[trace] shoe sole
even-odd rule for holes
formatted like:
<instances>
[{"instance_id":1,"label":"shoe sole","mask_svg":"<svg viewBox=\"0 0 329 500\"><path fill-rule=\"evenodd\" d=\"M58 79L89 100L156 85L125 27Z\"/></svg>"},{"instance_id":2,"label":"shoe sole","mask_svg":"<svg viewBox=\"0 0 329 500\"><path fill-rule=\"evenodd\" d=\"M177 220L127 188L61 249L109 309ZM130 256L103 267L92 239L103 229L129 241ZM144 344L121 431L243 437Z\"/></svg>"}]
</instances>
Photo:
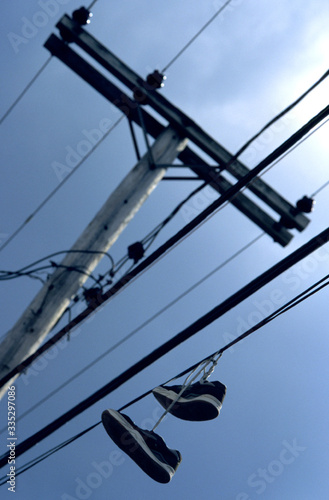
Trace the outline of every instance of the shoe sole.
<instances>
[{"instance_id":1,"label":"shoe sole","mask_svg":"<svg viewBox=\"0 0 329 500\"><path fill-rule=\"evenodd\" d=\"M156 481L162 483L169 483L175 472L173 468L167 464L162 463L152 452L139 432L132 426L117 412L113 410L105 410L102 414L102 420L105 430L118 447L123 451L147 474ZM122 429L126 430L123 435Z\"/></svg>"},{"instance_id":2,"label":"shoe sole","mask_svg":"<svg viewBox=\"0 0 329 500\"><path fill-rule=\"evenodd\" d=\"M191 421L202 421L214 419L219 415L222 404L218 399L211 395L207 394L198 396L192 399L187 399L181 396L175 403L169 412L178 418ZM177 396L176 392L160 387L159 387L153 390L153 394L162 406L167 409Z\"/></svg>"}]
</instances>

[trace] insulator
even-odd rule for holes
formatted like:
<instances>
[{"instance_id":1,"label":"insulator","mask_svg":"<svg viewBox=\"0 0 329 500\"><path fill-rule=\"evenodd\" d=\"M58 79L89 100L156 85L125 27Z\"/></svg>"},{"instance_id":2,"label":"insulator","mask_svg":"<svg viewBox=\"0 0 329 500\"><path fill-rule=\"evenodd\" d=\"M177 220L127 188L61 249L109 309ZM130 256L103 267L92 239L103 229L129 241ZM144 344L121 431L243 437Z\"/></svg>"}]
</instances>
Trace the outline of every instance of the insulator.
<instances>
[{"instance_id":1,"label":"insulator","mask_svg":"<svg viewBox=\"0 0 329 500\"><path fill-rule=\"evenodd\" d=\"M146 81L148 85L149 85L151 89L158 89L163 87L164 85L164 81L166 78L166 76L158 71L159 70L155 70L155 71L147 76Z\"/></svg>"},{"instance_id":2,"label":"insulator","mask_svg":"<svg viewBox=\"0 0 329 500\"><path fill-rule=\"evenodd\" d=\"M131 259L133 259L135 264L144 256L144 248L142 243L140 242L136 242L128 247L128 257Z\"/></svg>"},{"instance_id":3,"label":"insulator","mask_svg":"<svg viewBox=\"0 0 329 500\"><path fill-rule=\"evenodd\" d=\"M84 7L81 7L81 8L74 11L72 15L73 20L82 25L90 24L90 18L94 15Z\"/></svg>"},{"instance_id":4,"label":"insulator","mask_svg":"<svg viewBox=\"0 0 329 500\"><path fill-rule=\"evenodd\" d=\"M310 213L313 211L315 203L315 200L306 196L304 196L304 197L297 201L296 206L299 211L306 213Z\"/></svg>"}]
</instances>

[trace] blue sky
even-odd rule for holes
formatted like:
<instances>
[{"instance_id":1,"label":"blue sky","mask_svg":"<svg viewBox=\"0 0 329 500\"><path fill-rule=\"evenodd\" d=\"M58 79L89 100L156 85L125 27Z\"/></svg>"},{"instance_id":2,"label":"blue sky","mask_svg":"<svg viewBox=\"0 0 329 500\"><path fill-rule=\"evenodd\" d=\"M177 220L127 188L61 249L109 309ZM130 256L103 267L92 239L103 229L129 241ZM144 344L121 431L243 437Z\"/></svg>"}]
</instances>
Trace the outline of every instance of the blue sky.
<instances>
[{"instance_id":1,"label":"blue sky","mask_svg":"<svg viewBox=\"0 0 329 500\"><path fill-rule=\"evenodd\" d=\"M329 349L326 289L224 353L212 378L222 380L228 390L219 419L203 423L183 422L169 416L157 429L170 447L180 450L183 460L170 485L156 484L113 444L101 426L17 478L16 499L72 500L81 498L125 500L203 498L207 495L223 500L324 500L328 498L328 353ZM324 0L300 1L234 0L181 57L169 67L163 95L192 118L229 151L234 152L274 116L313 84L327 69L329 4ZM16 383L18 415L23 413L261 233L260 229L233 207L223 209L117 297L55 349L36 362ZM118 111L55 57L1 126L1 150L0 243L4 242L60 182L56 163L72 168L65 162L69 151L83 154L81 144L90 130L101 130L105 120L113 125L120 116ZM17 437L20 442L82 400L328 226L328 188L318 193L310 225L284 249L266 236L85 373L17 423ZM37 215L1 253L1 270L16 270L51 253L69 249L103 203L137 161L126 121L122 121ZM118 408L226 344L268 311L283 304L328 273L329 249L327 245L281 276L39 444L16 462L21 465L98 421L104 408ZM145 0L114 2L97 1L88 31L142 76L166 65L224 2L216 1L149 2ZM76 0L19 2L6 7L1 22L2 91L0 101L1 117L50 55L42 46L61 16L81 6ZM293 204L305 194L310 195L328 180L328 123L263 176L265 180ZM110 251L116 261L126 254L127 246L146 236L198 183L162 181ZM329 103L327 80L290 113L253 144L241 158L251 168ZM23 278L1 283L2 335L7 332L41 287L39 281ZM163 230L150 250L161 244L215 199L209 188L193 199ZM137 424L150 428L161 415L159 404L150 396L126 410ZM0 405L1 428L7 424L6 399ZM108 263L103 260L95 274L108 270ZM81 312L84 304L77 304L72 312ZM145 150L142 135L138 134L140 148ZM10 494L2 485L3 499Z\"/></svg>"}]
</instances>

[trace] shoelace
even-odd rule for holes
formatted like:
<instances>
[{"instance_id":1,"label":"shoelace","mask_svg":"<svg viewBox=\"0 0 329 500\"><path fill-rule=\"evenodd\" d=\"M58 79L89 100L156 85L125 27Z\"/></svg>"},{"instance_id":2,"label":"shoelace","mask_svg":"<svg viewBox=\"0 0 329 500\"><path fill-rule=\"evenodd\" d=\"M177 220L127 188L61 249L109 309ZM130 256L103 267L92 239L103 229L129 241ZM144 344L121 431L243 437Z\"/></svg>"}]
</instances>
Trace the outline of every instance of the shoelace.
<instances>
[{"instance_id":1,"label":"shoelace","mask_svg":"<svg viewBox=\"0 0 329 500\"><path fill-rule=\"evenodd\" d=\"M204 383L214 371L222 354L223 353L217 353L210 358L204 361L193 370L187 377L182 385L181 389L175 398L159 419L151 430L154 431L164 418L170 411L175 404L179 399L186 389L190 387L192 384L200 375L203 371L203 375L201 378L200 383ZM206 372L207 366L211 364L210 368ZM197 370L197 373L192 377L192 376ZM189 380L191 376L192 378Z\"/></svg>"},{"instance_id":2,"label":"shoelace","mask_svg":"<svg viewBox=\"0 0 329 500\"><path fill-rule=\"evenodd\" d=\"M200 380L200 382L201 384L205 382L211 376L214 371L216 366L217 366L218 362L222 355L222 353L217 353L211 357L203 369L204 373ZM211 363L211 366L207 372L206 371L207 364L208 364Z\"/></svg>"}]
</instances>

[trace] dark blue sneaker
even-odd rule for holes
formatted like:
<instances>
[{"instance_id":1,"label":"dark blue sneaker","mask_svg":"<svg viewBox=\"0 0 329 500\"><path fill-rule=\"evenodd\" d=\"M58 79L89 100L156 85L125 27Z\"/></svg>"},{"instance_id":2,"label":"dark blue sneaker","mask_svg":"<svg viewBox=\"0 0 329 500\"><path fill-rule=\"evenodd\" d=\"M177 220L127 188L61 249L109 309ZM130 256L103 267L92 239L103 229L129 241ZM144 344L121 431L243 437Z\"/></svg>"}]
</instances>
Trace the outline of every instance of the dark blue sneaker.
<instances>
[{"instance_id":1,"label":"dark blue sneaker","mask_svg":"<svg viewBox=\"0 0 329 500\"><path fill-rule=\"evenodd\" d=\"M169 413L183 420L196 421L202 421L214 419L219 415L222 404L226 394L226 386L218 381L211 382L207 381L197 382L186 388L179 398L171 408ZM159 386L153 390L153 394L160 404L167 410L176 398L182 389L181 385L168 387L164 386Z\"/></svg>"},{"instance_id":2,"label":"dark blue sneaker","mask_svg":"<svg viewBox=\"0 0 329 500\"><path fill-rule=\"evenodd\" d=\"M141 429L127 416L115 410L109 409L102 412L102 422L105 429L108 434L118 447L134 460L139 467L154 480L161 483L168 483L172 478L177 468L181 461L181 454L176 450L169 449L162 438L154 432Z\"/></svg>"}]
</instances>

